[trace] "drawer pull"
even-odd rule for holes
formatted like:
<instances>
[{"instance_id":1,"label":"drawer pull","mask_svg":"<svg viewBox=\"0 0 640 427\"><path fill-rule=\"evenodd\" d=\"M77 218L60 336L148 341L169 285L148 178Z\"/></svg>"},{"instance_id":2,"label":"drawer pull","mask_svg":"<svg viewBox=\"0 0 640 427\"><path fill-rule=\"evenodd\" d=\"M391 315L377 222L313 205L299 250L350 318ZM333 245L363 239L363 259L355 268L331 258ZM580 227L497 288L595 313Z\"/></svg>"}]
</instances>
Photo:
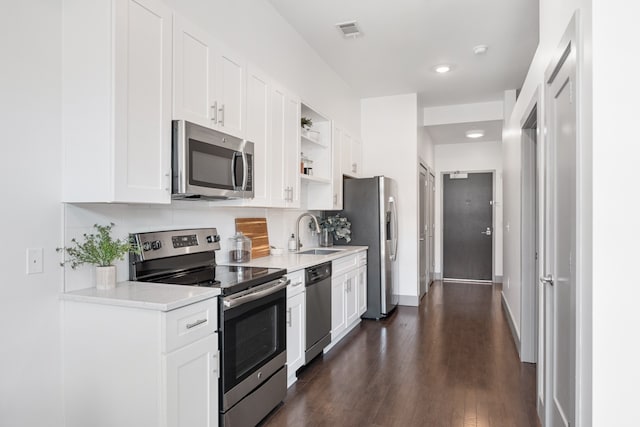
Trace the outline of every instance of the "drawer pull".
<instances>
[{"instance_id":1,"label":"drawer pull","mask_svg":"<svg viewBox=\"0 0 640 427\"><path fill-rule=\"evenodd\" d=\"M293 287L297 287L301 285L302 283L302 281L298 282L297 282L291 285Z\"/></svg>"},{"instance_id":2,"label":"drawer pull","mask_svg":"<svg viewBox=\"0 0 640 427\"><path fill-rule=\"evenodd\" d=\"M207 322L209 320L205 318L206 319L201 319L194 322L186 325L186 329L190 329L197 326Z\"/></svg>"}]
</instances>

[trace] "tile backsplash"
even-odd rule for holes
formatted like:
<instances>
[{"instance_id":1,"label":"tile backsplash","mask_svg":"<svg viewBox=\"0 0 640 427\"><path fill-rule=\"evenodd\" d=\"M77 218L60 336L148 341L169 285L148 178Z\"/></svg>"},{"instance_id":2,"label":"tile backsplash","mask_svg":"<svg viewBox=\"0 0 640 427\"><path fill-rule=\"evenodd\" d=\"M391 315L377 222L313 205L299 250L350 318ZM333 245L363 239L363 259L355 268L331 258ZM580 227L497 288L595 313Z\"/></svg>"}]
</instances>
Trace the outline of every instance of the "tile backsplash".
<instances>
[{"instance_id":1,"label":"tile backsplash","mask_svg":"<svg viewBox=\"0 0 640 427\"><path fill-rule=\"evenodd\" d=\"M235 218L250 217L266 217L267 221L270 245L286 250L288 237L294 232L296 220L303 210L266 208L216 207L204 202L180 201L167 205L84 204L65 204L64 233L65 245L69 245L70 240L74 237L80 239L84 233L94 233L93 225L114 223L112 234L118 238L128 237L128 233L206 227L216 227L221 238L221 250L216 253L216 261L222 265L227 259L228 238L235 234ZM65 291L70 291L94 287L95 281L92 266L82 266L74 270L65 265ZM317 237L310 234L307 217L300 224L300 238L304 247L317 247ZM128 260L117 262L117 277L120 282L128 279ZM310 212L319 215L318 211Z\"/></svg>"}]
</instances>

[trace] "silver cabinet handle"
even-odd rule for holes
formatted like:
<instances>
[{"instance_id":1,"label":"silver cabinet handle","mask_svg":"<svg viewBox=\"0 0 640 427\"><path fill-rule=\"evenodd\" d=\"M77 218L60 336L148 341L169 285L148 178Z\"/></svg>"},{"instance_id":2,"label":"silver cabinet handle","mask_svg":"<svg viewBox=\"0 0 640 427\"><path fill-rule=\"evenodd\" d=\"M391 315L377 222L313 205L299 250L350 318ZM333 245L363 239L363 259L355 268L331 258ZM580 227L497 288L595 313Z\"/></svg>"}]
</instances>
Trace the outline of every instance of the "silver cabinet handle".
<instances>
[{"instance_id":1,"label":"silver cabinet handle","mask_svg":"<svg viewBox=\"0 0 640 427\"><path fill-rule=\"evenodd\" d=\"M215 124L217 123L218 113L217 115L218 110L217 105L217 101L215 101L211 108L213 111L213 116L211 119L214 123Z\"/></svg>"},{"instance_id":2,"label":"silver cabinet handle","mask_svg":"<svg viewBox=\"0 0 640 427\"><path fill-rule=\"evenodd\" d=\"M200 319L192 323L186 325L186 329L190 329L202 324L206 323L209 320L205 318L206 319Z\"/></svg>"},{"instance_id":3,"label":"silver cabinet handle","mask_svg":"<svg viewBox=\"0 0 640 427\"><path fill-rule=\"evenodd\" d=\"M289 327L292 327L292 308L288 308L287 310L288 320L286 322Z\"/></svg>"},{"instance_id":4,"label":"silver cabinet handle","mask_svg":"<svg viewBox=\"0 0 640 427\"><path fill-rule=\"evenodd\" d=\"M356 163L352 163L352 172L355 173L357 172L357 165Z\"/></svg>"},{"instance_id":5,"label":"silver cabinet handle","mask_svg":"<svg viewBox=\"0 0 640 427\"><path fill-rule=\"evenodd\" d=\"M484 235L490 236L492 235L492 231L490 227L486 227L488 228L486 230L481 232L481 234L486 234Z\"/></svg>"},{"instance_id":6,"label":"silver cabinet handle","mask_svg":"<svg viewBox=\"0 0 640 427\"><path fill-rule=\"evenodd\" d=\"M293 284L292 283L292 287L297 287L301 285L302 285L302 281L298 282L297 282Z\"/></svg>"},{"instance_id":7,"label":"silver cabinet handle","mask_svg":"<svg viewBox=\"0 0 640 427\"><path fill-rule=\"evenodd\" d=\"M221 108L219 108L220 116L220 120L219 118L218 123L224 126L225 114L225 105L223 104L221 104Z\"/></svg>"},{"instance_id":8,"label":"silver cabinet handle","mask_svg":"<svg viewBox=\"0 0 640 427\"><path fill-rule=\"evenodd\" d=\"M555 285L554 284L553 276L550 274L547 275L543 277L542 278L541 276L539 280L542 285L547 284L551 286Z\"/></svg>"},{"instance_id":9,"label":"silver cabinet handle","mask_svg":"<svg viewBox=\"0 0 640 427\"><path fill-rule=\"evenodd\" d=\"M334 194L333 198L334 206L337 206L337 194Z\"/></svg>"},{"instance_id":10,"label":"silver cabinet handle","mask_svg":"<svg viewBox=\"0 0 640 427\"><path fill-rule=\"evenodd\" d=\"M165 175L166 181L167 185L166 183L165 191L170 192L171 190L171 177L170 173L166 173Z\"/></svg>"}]
</instances>

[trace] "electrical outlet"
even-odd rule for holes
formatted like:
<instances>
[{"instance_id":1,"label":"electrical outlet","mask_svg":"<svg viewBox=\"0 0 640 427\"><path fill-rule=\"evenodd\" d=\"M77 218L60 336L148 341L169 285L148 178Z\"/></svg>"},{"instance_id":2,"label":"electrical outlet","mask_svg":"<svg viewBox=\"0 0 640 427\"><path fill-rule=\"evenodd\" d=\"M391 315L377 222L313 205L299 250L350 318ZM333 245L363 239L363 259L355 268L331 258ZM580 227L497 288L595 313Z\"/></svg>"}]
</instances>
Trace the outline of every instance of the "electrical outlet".
<instances>
[{"instance_id":1,"label":"electrical outlet","mask_svg":"<svg viewBox=\"0 0 640 427\"><path fill-rule=\"evenodd\" d=\"M36 274L43 273L43 248L27 248L27 274Z\"/></svg>"}]
</instances>

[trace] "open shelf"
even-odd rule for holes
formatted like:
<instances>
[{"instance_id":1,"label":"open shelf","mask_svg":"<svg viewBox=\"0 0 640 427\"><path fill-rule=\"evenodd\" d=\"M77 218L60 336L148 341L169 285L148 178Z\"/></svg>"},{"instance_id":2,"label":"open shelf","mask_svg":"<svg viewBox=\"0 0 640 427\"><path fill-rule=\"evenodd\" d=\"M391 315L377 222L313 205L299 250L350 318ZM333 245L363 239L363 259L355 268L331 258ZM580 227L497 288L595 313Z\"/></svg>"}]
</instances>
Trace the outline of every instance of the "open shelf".
<instances>
[{"instance_id":1,"label":"open shelf","mask_svg":"<svg viewBox=\"0 0 640 427\"><path fill-rule=\"evenodd\" d=\"M304 181L319 183L326 184L331 184L331 179L322 177L318 177L313 175L300 174L300 178Z\"/></svg>"}]
</instances>

